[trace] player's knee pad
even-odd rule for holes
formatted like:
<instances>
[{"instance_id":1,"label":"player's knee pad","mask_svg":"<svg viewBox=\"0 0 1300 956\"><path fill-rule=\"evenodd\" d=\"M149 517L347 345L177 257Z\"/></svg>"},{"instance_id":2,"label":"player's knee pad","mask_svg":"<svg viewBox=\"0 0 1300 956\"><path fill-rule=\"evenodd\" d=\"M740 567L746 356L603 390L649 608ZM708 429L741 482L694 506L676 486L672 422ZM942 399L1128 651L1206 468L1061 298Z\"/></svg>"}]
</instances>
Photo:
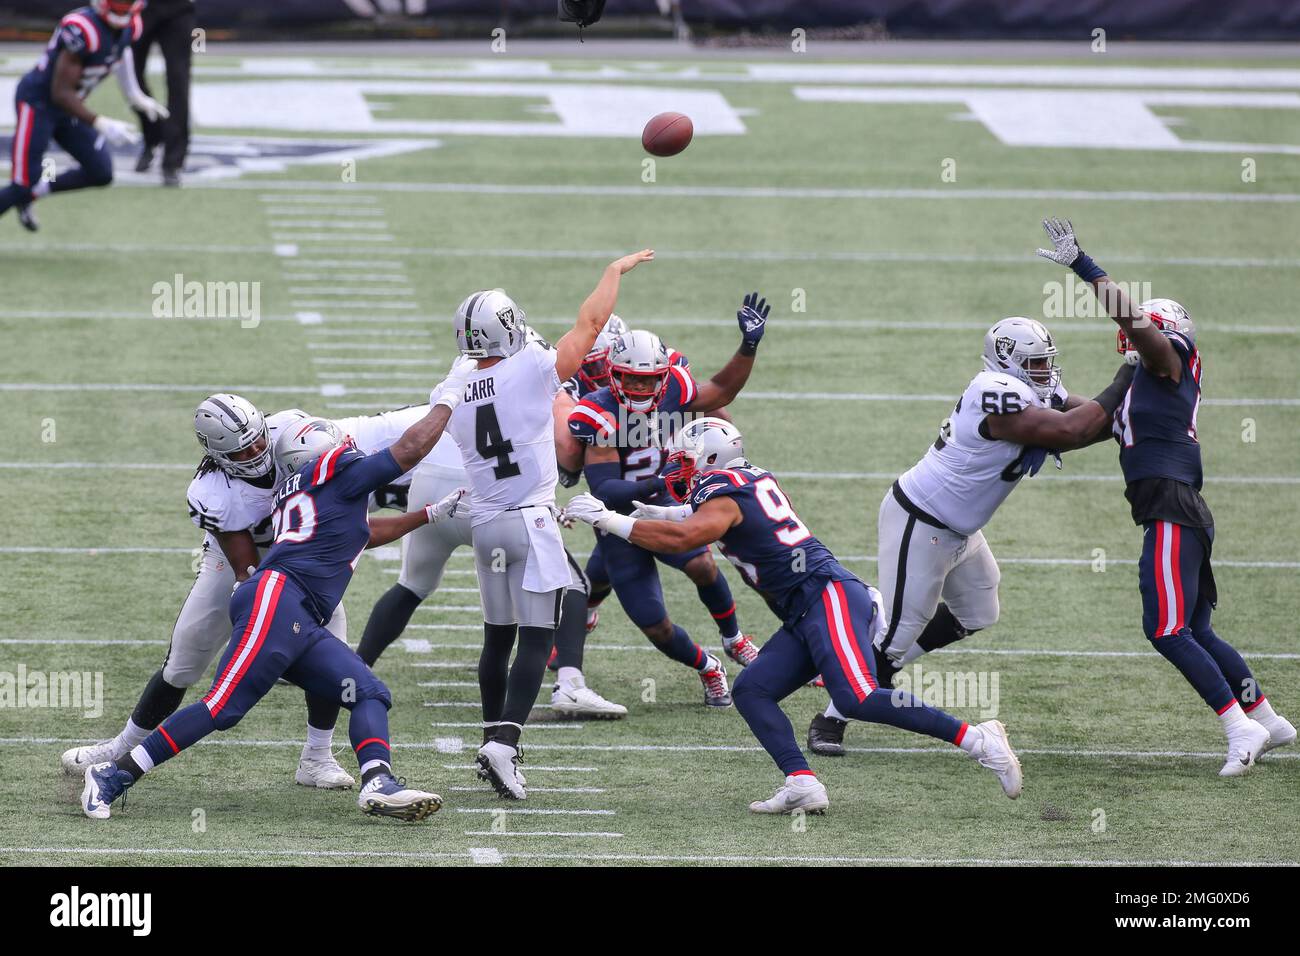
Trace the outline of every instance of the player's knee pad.
<instances>
[{"instance_id":1,"label":"player's knee pad","mask_svg":"<svg viewBox=\"0 0 1300 956\"><path fill-rule=\"evenodd\" d=\"M988 593L988 597L971 607L963 608L962 613L957 619L957 623L967 632L965 636L992 626L997 622L1000 616L1000 603L996 589Z\"/></svg>"}]
</instances>

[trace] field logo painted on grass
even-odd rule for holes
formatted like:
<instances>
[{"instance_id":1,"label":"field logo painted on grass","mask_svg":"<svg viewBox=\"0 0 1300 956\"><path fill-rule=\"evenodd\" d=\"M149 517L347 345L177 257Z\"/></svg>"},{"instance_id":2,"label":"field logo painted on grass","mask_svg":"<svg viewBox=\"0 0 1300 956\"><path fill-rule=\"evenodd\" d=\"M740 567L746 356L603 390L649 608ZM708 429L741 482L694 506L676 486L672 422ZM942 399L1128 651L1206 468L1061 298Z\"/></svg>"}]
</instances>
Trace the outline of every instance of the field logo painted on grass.
<instances>
[{"instance_id":1,"label":"field logo painted on grass","mask_svg":"<svg viewBox=\"0 0 1300 956\"><path fill-rule=\"evenodd\" d=\"M930 706L946 710L971 707L978 708L981 719L997 718L1000 708L1000 673L996 671L968 671L964 672L925 670L919 661L910 671L903 671L895 676L891 702L896 707Z\"/></svg>"},{"instance_id":2,"label":"field logo painted on grass","mask_svg":"<svg viewBox=\"0 0 1300 956\"><path fill-rule=\"evenodd\" d=\"M0 671L0 708L29 709L80 709L87 720L102 717L104 696L103 689L104 677L102 672L59 671L55 672L28 671L25 664L19 663L16 672Z\"/></svg>"},{"instance_id":3,"label":"field logo painted on grass","mask_svg":"<svg viewBox=\"0 0 1300 956\"><path fill-rule=\"evenodd\" d=\"M152 314L155 318L202 318L221 319L238 318L242 328L256 328L261 322L261 281L187 281L182 273L176 273L170 281L156 281L150 289L153 295Z\"/></svg>"},{"instance_id":4,"label":"field logo painted on grass","mask_svg":"<svg viewBox=\"0 0 1300 956\"><path fill-rule=\"evenodd\" d=\"M56 927L128 927L136 937L151 935L152 894L147 892L124 893L81 893L79 886L73 885L68 893L56 893L51 898L50 925Z\"/></svg>"}]
</instances>

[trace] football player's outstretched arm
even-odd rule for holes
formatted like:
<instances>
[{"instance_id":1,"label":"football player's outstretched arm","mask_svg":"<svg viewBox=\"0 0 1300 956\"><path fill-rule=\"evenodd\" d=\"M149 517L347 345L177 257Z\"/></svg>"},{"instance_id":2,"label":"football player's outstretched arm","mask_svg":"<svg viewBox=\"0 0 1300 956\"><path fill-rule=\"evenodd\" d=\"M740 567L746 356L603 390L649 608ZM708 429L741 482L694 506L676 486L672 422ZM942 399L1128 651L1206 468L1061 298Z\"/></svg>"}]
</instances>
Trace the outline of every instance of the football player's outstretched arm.
<instances>
[{"instance_id":1,"label":"football player's outstretched arm","mask_svg":"<svg viewBox=\"0 0 1300 956\"><path fill-rule=\"evenodd\" d=\"M378 547L395 541L419 527L454 517L467 490L463 487L455 490L434 504L427 504L421 511L408 512L398 516L382 516L369 518L370 537L366 549Z\"/></svg>"},{"instance_id":2,"label":"football player's outstretched arm","mask_svg":"<svg viewBox=\"0 0 1300 956\"><path fill-rule=\"evenodd\" d=\"M746 296L736 318L743 338L740 347L725 366L708 381L698 383L698 393L688 408L695 412L709 412L730 404L744 387L752 370L758 345L763 335L770 307L756 291Z\"/></svg>"},{"instance_id":3,"label":"football player's outstretched arm","mask_svg":"<svg viewBox=\"0 0 1300 956\"><path fill-rule=\"evenodd\" d=\"M681 521L639 519L609 511L597 498L583 493L571 500L565 509L567 516L586 522L607 533L616 535L648 550L664 553L686 552L718 540L743 519L739 506L728 497L714 498L703 503L692 515Z\"/></svg>"},{"instance_id":4,"label":"football player's outstretched arm","mask_svg":"<svg viewBox=\"0 0 1300 956\"><path fill-rule=\"evenodd\" d=\"M983 427L991 438L1009 441L1024 445L1062 451L1082 448L1095 442L1106 434L1113 416L1131 382L1134 369L1125 363L1119 370L1111 384L1092 400L1085 400L1063 411L1028 406L1018 413L986 415Z\"/></svg>"},{"instance_id":5,"label":"football player's outstretched arm","mask_svg":"<svg viewBox=\"0 0 1300 956\"><path fill-rule=\"evenodd\" d=\"M588 446L585 451L583 471L592 494L604 504L615 509L632 505L635 500L651 498L664 490L664 480L660 475L637 479L626 479L622 477L622 469L618 448L611 446L594 444Z\"/></svg>"},{"instance_id":6,"label":"football player's outstretched arm","mask_svg":"<svg viewBox=\"0 0 1300 956\"><path fill-rule=\"evenodd\" d=\"M606 267L598 284L581 306L574 326L559 339L555 346L557 350L556 373L562 382L576 373L583 360L593 346L596 338L614 310L622 276L640 263L652 260L654 255L653 249L644 249L614 261Z\"/></svg>"},{"instance_id":7,"label":"football player's outstretched arm","mask_svg":"<svg viewBox=\"0 0 1300 956\"><path fill-rule=\"evenodd\" d=\"M1170 342L1152 322L1136 308L1123 289L1111 279L1095 261L1080 249L1070 221L1051 218L1042 222L1053 245L1053 250L1037 249L1038 255L1070 268L1082 279L1090 284L1098 300L1131 341L1146 367L1157 374L1178 381L1181 375L1181 360Z\"/></svg>"},{"instance_id":8,"label":"football player's outstretched arm","mask_svg":"<svg viewBox=\"0 0 1300 956\"><path fill-rule=\"evenodd\" d=\"M441 437L453 411L461 402L468 377L476 367L475 361L461 357L456 360L446 378L430 394L430 411L424 418L410 426L389 449L404 474L428 455Z\"/></svg>"},{"instance_id":9,"label":"football player's outstretched arm","mask_svg":"<svg viewBox=\"0 0 1300 956\"><path fill-rule=\"evenodd\" d=\"M136 77L134 59L131 47L127 46L114 69L121 90L128 103L151 121L166 119L170 115L168 109L146 94L142 90Z\"/></svg>"},{"instance_id":10,"label":"football player's outstretched arm","mask_svg":"<svg viewBox=\"0 0 1300 956\"><path fill-rule=\"evenodd\" d=\"M250 569L255 569L259 562L257 548L251 533L245 529L240 531L216 531L214 534L229 564L234 571L237 582L242 582L250 576Z\"/></svg>"}]
</instances>

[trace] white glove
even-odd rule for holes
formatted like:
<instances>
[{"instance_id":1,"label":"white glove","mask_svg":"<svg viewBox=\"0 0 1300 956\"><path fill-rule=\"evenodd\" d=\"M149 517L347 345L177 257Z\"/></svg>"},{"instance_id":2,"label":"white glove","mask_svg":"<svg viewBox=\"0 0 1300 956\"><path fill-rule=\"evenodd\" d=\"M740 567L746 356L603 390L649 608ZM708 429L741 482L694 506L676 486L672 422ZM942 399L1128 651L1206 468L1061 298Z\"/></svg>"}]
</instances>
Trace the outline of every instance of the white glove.
<instances>
[{"instance_id":1,"label":"white glove","mask_svg":"<svg viewBox=\"0 0 1300 956\"><path fill-rule=\"evenodd\" d=\"M564 509L567 517L583 521L592 525L599 530L626 539L630 537L635 520L631 517L610 510L596 497L588 493L582 493L571 499Z\"/></svg>"},{"instance_id":2,"label":"white glove","mask_svg":"<svg viewBox=\"0 0 1300 956\"><path fill-rule=\"evenodd\" d=\"M678 522L686 520L694 512L690 504L684 504L672 506L660 506L634 501L635 509L631 517L641 519L664 520Z\"/></svg>"},{"instance_id":3,"label":"white glove","mask_svg":"<svg viewBox=\"0 0 1300 956\"><path fill-rule=\"evenodd\" d=\"M129 99L130 105L145 116L150 122L168 118L170 114L168 109L150 96L142 93Z\"/></svg>"},{"instance_id":4,"label":"white glove","mask_svg":"<svg viewBox=\"0 0 1300 956\"><path fill-rule=\"evenodd\" d=\"M460 355L453 364L446 378L433 389L430 395L430 405L442 404L454 411L462 401L466 384L469 377L477 367L477 361Z\"/></svg>"},{"instance_id":5,"label":"white glove","mask_svg":"<svg viewBox=\"0 0 1300 956\"><path fill-rule=\"evenodd\" d=\"M1073 232L1073 228L1069 220L1052 218L1043 220L1043 225L1054 246L1053 250L1037 249L1037 255L1046 258L1066 267L1071 267L1080 254L1080 250Z\"/></svg>"},{"instance_id":6,"label":"white glove","mask_svg":"<svg viewBox=\"0 0 1300 956\"><path fill-rule=\"evenodd\" d=\"M467 488L461 487L447 495L434 504L425 504L426 519L430 525L440 521L454 518L461 507L463 497L469 493Z\"/></svg>"},{"instance_id":7,"label":"white glove","mask_svg":"<svg viewBox=\"0 0 1300 956\"><path fill-rule=\"evenodd\" d=\"M106 116L101 115L96 117L93 126L112 145L131 145L139 142L140 136L129 124Z\"/></svg>"}]
</instances>

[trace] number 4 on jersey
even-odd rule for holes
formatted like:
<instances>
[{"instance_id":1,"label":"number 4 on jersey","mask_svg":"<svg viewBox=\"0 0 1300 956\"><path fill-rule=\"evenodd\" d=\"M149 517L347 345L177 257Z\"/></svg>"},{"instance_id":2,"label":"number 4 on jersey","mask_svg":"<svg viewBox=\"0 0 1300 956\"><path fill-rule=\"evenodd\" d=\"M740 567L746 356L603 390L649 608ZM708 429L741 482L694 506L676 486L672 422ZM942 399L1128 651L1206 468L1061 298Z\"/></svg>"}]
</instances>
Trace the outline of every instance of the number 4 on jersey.
<instances>
[{"instance_id":1,"label":"number 4 on jersey","mask_svg":"<svg viewBox=\"0 0 1300 956\"><path fill-rule=\"evenodd\" d=\"M512 442L503 438L493 402L476 407L475 434L476 449L482 458L487 459L495 458L497 462L492 471L497 481L521 475L521 471L517 463L511 460L510 456L514 449Z\"/></svg>"}]
</instances>

